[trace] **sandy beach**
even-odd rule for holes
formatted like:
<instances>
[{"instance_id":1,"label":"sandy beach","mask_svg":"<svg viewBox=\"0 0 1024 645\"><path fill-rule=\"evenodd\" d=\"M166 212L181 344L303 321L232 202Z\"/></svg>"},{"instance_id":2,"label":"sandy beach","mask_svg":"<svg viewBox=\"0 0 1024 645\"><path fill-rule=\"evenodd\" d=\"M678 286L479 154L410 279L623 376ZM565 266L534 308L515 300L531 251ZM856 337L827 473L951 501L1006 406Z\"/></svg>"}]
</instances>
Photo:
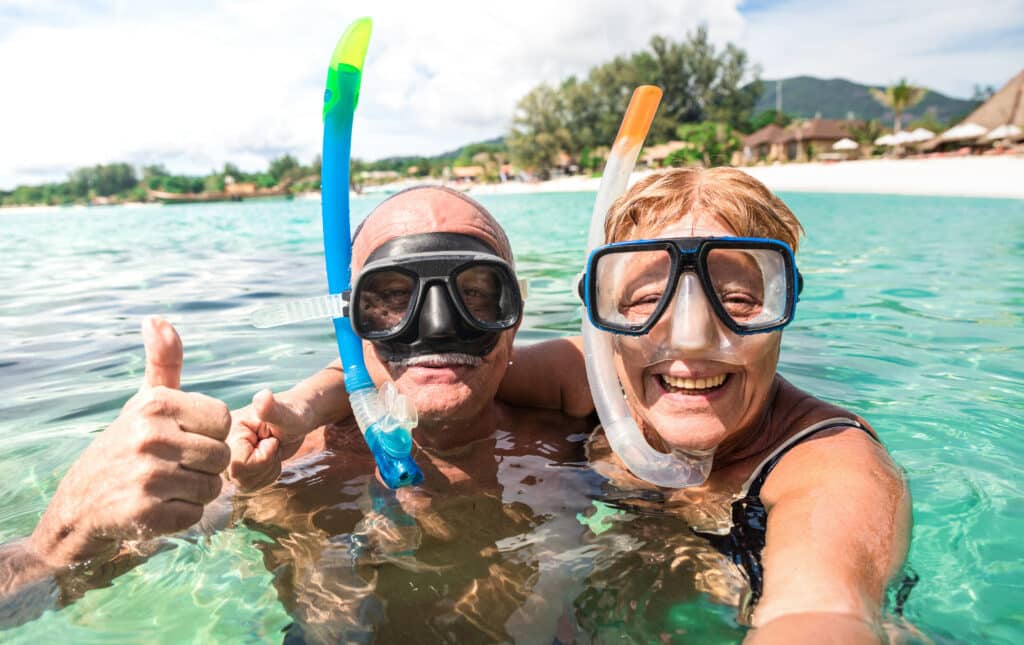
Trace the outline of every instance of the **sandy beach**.
<instances>
[{"instance_id":1,"label":"sandy beach","mask_svg":"<svg viewBox=\"0 0 1024 645\"><path fill-rule=\"evenodd\" d=\"M1024 199L1024 158L1009 156L995 157L967 157L893 160L881 159L832 163L798 163L740 168L765 183L772 191L861 193L983 197ZM575 176L560 178L535 184L516 182L475 186L470 189L470 194L509 194L535 192L561 192L596 191L600 178ZM635 172L631 181L635 181L650 171Z\"/></svg>"},{"instance_id":2,"label":"sandy beach","mask_svg":"<svg viewBox=\"0 0 1024 645\"><path fill-rule=\"evenodd\" d=\"M833 163L796 163L741 168L767 185L772 191L787 192L865 193L1024 199L1024 157L1001 156L997 157L967 157L895 160L879 159ZM576 192L597 191L600 177L571 176L533 183L515 181L502 184L483 184L470 186L466 192L477 195ZM363 197L384 196L414 185L441 182L429 180L410 180L366 188ZM51 206L25 206L0 208L0 213L54 210L69 207ZM298 194L297 199L319 200L319 192ZM631 184L652 171L644 170L633 173ZM140 202L126 205L143 206ZM70 208L91 208L83 205Z\"/></svg>"}]
</instances>

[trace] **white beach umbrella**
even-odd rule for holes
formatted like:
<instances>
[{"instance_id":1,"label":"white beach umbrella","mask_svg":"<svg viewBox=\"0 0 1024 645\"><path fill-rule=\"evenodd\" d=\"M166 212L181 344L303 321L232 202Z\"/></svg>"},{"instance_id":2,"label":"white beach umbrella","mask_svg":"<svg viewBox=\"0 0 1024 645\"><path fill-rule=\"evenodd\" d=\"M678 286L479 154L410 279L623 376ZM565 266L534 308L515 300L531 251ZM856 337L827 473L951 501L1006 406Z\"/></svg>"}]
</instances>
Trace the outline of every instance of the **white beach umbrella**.
<instances>
[{"instance_id":1,"label":"white beach umbrella","mask_svg":"<svg viewBox=\"0 0 1024 645\"><path fill-rule=\"evenodd\" d=\"M905 131L901 131L893 134L893 145L902 145L915 142L916 140L911 132Z\"/></svg>"},{"instance_id":2,"label":"white beach umbrella","mask_svg":"<svg viewBox=\"0 0 1024 645\"><path fill-rule=\"evenodd\" d=\"M964 141L977 139L986 133L988 129L975 123L969 122L964 122L942 133L939 138L943 141Z\"/></svg>"},{"instance_id":3,"label":"white beach umbrella","mask_svg":"<svg viewBox=\"0 0 1024 645\"><path fill-rule=\"evenodd\" d=\"M896 133L882 136L875 141L875 145L890 146L894 146L903 145L914 141L910 132L905 131L901 131Z\"/></svg>"},{"instance_id":4,"label":"white beach umbrella","mask_svg":"<svg viewBox=\"0 0 1024 645\"><path fill-rule=\"evenodd\" d=\"M832 149L837 151L844 150L856 150L859 146L856 142L851 139L847 138L843 138L833 143Z\"/></svg>"},{"instance_id":5,"label":"white beach umbrella","mask_svg":"<svg viewBox=\"0 0 1024 645\"><path fill-rule=\"evenodd\" d=\"M986 141L993 141L1005 139L1014 139L1020 137L1024 132L1018 125L1001 125L991 131L982 138Z\"/></svg>"},{"instance_id":6,"label":"white beach umbrella","mask_svg":"<svg viewBox=\"0 0 1024 645\"><path fill-rule=\"evenodd\" d=\"M917 128L910 133L913 142L920 142L927 141L935 137L935 133L925 128Z\"/></svg>"}]
</instances>

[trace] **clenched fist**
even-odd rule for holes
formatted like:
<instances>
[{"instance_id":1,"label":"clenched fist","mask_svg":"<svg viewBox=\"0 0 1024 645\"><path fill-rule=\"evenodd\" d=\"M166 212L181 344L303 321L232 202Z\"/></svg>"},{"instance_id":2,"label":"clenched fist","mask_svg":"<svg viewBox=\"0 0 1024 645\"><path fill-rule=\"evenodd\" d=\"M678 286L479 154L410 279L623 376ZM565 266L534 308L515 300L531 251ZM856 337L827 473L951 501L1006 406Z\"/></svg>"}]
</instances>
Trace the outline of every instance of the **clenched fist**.
<instances>
[{"instance_id":1,"label":"clenched fist","mask_svg":"<svg viewBox=\"0 0 1024 645\"><path fill-rule=\"evenodd\" d=\"M294 403L285 395L275 395L269 390L262 390L253 397L252 405L235 412L228 442L231 449L231 458L227 476L243 492L256 490L271 484L281 475L281 463L297 451L306 435L316 427L311 408L305 403Z\"/></svg>"},{"instance_id":2,"label":"clenched fist","mask_svg":"<svg viewBox=\"0 0 1024 645\"><path fill-rule=\"evenodd\" d=\"M220 474L229 464L230 452L225 441L231 424L230 412L223 402L204 395L179 391L183 354L181 340L171 324L160 319L147 319L142 326L146 354L145 381L137 393L126 403L118 418L91 443L65 476L30 539L35 552L51 565L60 566L115 555L122 540L147 538L181 531L200 521L205 506L219 495L222 483Z\"/></svg>"}]
</instances>

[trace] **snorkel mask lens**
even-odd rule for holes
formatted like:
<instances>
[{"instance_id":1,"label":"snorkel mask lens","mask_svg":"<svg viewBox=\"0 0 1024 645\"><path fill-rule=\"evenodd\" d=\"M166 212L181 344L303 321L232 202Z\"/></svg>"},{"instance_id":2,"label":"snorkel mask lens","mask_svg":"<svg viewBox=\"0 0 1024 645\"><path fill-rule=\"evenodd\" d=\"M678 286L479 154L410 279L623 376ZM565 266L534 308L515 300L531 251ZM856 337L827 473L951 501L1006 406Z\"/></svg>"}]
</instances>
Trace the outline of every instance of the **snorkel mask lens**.
<instances>
[{"instance_id":1,"label":"snorkel mask lens","mask_svg":"<svg viewBox=\"0 0 1024 645\"><path fill-rule=\"evenodd\" d=\"M522 298L518 284L509 266L501 260L469 255L453 256L430 256L402 258L389 266L374 267L367 265L353 290L352 318L355 330L364 339L377 341L393 339L405 334L416 321L425 301L429 289L436 285L444 286L457 314L468 327L483 332L509 330L518 323L522 310Z\"/></svg>"},{"instance_id":2,"label":"snorkel mask lens","mask_svg":"<svg viewBox=\"0 0 1024 645\"><path fill-rule=\"evenodd\" d=\"M688 293L676 293L680 278L686 272L693 272L698 277L705 296L717 316L728 329L740 335L771 331L782 328L792 320L801 283L791 251L783 242L759 238L671 238L612 244L596 249L589 259L584 296L586 305L595 327L618 334L635 335L647 334L665 313L674 297L686 299Z\"/></svg>"},{"instance_id":3,"label":"snorkel mask lens","mask_svg":"<svg viewBox=\"0 0 1024 645\"><path fill-rule=\"evenodd\" d=\"M383 269L367 273L360 277L352 311L353 325L358 335L364 338L383 338L400 332L410 316L410 309L416 294L417 282L416 276L397 269Z\"/></svg>"}]
</instances>

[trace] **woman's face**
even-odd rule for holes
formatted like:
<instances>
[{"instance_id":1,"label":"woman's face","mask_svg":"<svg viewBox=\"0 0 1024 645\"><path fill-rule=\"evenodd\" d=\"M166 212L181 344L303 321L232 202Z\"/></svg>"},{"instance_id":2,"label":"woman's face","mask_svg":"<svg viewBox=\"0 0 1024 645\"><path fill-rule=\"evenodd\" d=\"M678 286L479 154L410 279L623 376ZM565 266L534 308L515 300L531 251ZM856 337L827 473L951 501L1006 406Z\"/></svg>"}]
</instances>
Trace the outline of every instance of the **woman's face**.
<instances>
[{"instance_id":1,"label":"woman's face","mask_svg":"<svg viewBox=\"0 0 1024 645\"><path fill-rule=\"evenodd\" d=\"M717 448L725 439L754 428L764 414L776 370L782 331L741 336L729 330L717 317L693 273L683 273L671 303L650 333L641 337L616 336L614 343L618 374L634 417L645 430L655 432L670 448L703 450ZM713 216L689 214L648 238L737 236L735 232Z\"/></svg>"}]
</instances>

